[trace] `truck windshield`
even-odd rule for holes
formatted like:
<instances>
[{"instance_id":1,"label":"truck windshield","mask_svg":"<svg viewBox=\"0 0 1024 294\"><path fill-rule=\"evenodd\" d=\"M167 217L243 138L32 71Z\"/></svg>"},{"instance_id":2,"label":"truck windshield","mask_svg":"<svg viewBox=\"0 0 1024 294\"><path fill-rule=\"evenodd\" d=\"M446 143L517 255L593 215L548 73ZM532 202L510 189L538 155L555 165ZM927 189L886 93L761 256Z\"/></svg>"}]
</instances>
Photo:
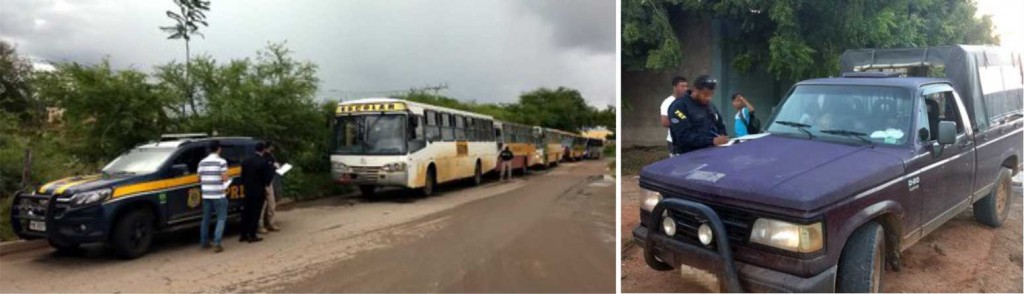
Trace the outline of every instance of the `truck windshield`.
<instances>
[{"instance_id":1,"label":"truck windshield","mask_svg":"<svg viewBox=\"0 0 1024 294\"><path fill-rule=\"evenodd\" d=\"M778 134L790 134L807 138L824 138L832 140L850 140L856 142L865 142L889 145L901 145L907 142L911 129L913 102L909 97L909 91L895 87L854 85L802 85L796 87L778 110L774 119L767 128L768 132Z\"/></svg>"},{"instance_id":2,"label":"truck windshield","mask_svg":"<svg viewBox=\"0 0 1024 294\"><path fill-rule=\"evenodd\" d=\"M355 115L338 117L334 129L334 154L367 155L397 155L405 153L407 144L407 114L378 114L376 115Z\"/></svg>"},{"instance_id":3,"label":"truck windshield","mask_svg":"<svg viewBox=\"0 0 1024 294\"><path fill-rule=\"evenodd\" d=\"M102 171L107 174L142 174L151 173L157 171L162 164L171 156L176 149L174 148L135 148L119 156L104 167Z\"/></svg>"}]
</instances>

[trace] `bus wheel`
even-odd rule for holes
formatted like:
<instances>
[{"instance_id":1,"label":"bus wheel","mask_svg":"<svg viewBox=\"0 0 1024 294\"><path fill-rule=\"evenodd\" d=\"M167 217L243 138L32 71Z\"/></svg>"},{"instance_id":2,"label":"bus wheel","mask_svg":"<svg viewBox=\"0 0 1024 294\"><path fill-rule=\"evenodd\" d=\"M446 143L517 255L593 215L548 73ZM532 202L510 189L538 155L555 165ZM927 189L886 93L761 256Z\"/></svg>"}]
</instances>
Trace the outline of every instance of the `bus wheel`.
<instances>
[{"instance_id":1,"label":"bus wheel","mask_svg":"<svg viewBox=\"0 0 1024 294\"><path fill-rule=\"evenodd\" d=\"M115 223L111 240L115 250L115 254L124 259L134 259L148 252L153 238L154 232L153 222L154 217L149 209L141 208L129 212L121 218Z\"/></svg>"},{"instance_id":2,"label":"bus wheel","mask_svg":"<svg viewBox=\"0 0 1024 294\"><path fill-rule=\"evenodd\" d=\"M436 183L436 179L435 170L432 168L428 168L428 169L424 185L421 189L421 194L424 196L431 196L433 193L434 187Z\"/></svg>"},{"instance_id":3,"label":"bus wheel","mask_svg":"<svg viewBox=\"0 0 1024 294\"><path fill-rule=\"evenodd\" d=\"M359 188L362 196L366 197L370 197L374 196L376 188L375 186L369 185L360 185Z\"/></svg>"},{"instance_id":4,"label":"bus wheel","mask_svg":"<svg viewBox=\"0 0 1024 294\"><path fill-rule=\"evenodd\" d=\"M473 181L473 185L476 186L480 185L482 182L482 172L481 165L480 161L476 161L475 169Z\"/></svg>"}]
</instances>

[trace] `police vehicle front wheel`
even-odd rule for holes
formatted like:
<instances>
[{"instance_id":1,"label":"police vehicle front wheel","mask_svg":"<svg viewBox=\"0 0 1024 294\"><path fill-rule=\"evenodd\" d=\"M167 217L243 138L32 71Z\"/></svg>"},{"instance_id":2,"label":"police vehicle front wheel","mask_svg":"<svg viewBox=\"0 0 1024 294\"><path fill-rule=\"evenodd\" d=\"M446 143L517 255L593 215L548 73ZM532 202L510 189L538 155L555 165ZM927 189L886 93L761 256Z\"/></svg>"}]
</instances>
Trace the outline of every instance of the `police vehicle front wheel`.
<instances>
[{"instance_id":1,"label":"police vehicle front wheel","mask_svg":"<svg viewBox=\"0 0 1024 294\"><path fill-rule=\"evenodd\" d=\"M884 228L876 222L869 222L854 231L851 235L843 249L839 262L836 278L836 292L851 293L879 293L882 289L882 279L886 257L885 248Z\"/></svg>"},{"instance_id":2,"label":"police vehicle front wheel","mask_svg":"<svg viewBox=\"0 0 1024 294\"><path fill-rule=\"evenodd\" d=\"M146 209L137 209L126 214L115 223L111 242L115 250L115 254L120 257L126 259L133 259L143 255L148 252L153 239L154 233L153 221L154 217L150 211Z\"/></svg>"}]
</instances>

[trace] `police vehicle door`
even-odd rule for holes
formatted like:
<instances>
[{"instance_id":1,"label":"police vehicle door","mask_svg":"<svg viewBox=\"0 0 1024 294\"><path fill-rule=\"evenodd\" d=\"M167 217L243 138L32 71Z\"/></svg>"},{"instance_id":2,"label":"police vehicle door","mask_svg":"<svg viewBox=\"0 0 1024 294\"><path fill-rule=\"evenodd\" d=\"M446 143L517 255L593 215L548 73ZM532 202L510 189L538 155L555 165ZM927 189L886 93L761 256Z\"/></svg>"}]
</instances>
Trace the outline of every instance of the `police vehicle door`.
<instances>
[{"instance_id":1,"label":"police vehicle door","mask_svg":"<svg viewBox=\"0 0 1024 294\"><path fill-rule=\"evenodd\" d=\"M174 178L190 177L191 179L187 185L178 186L167 191L161 192L161 203L165 203L165 210L169 224L175 224L201 217L202 210L202 198L197 175L196 174L199 162L208 155L207 147L203 144L195 144L184 148L177 153L172 160L172 166L182 164L188 166L185 175L173 175Z\"/></svg>"}]
</instances>

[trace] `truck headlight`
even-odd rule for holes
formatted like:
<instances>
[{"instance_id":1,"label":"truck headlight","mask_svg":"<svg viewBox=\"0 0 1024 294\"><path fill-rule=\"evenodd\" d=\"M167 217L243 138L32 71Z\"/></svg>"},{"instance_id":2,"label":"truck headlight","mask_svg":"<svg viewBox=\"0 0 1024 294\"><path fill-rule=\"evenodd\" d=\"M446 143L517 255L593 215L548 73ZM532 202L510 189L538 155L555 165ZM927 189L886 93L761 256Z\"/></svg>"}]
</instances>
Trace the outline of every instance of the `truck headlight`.
<instances>
[{"instance_id":1,"label":"truck headlight","mask_svg":"<svg viewBox=\"0 0 1024 294\"><path fill-rule=\"evenodd\" d=\"M401 172L406 170L407 164L404 162L395 162L393 163L389 163L382 166L382 170L385 172Z\"/></svg>"},{"instance_id":2,"label":"truck headlight","mask_svg":"<svg viewBox=\"0 0 1024 294\"><path fill-rule=\"evenodd\" d=\"M342 173L346 173L351 172L351 171L350 167L340 162L335 162L333 163L332 164L332 168L333 168L335 172Z\"/></svg>"},{"instance_id":3,"label":"truck headlight","mask_svg":"<svg viewBox=\"0 0 1024 294\"><path fill-rule=\"evenodd\" d=\"M822 224L820 222L806 225L801 225L772 219L760 218L755 221L751 232L750 241L756 243L795 252L806 253L814 252L820 250L823 246Z\"/></svg>"},{"instance_id":4,"label":"truck headlight","mask_svg":"<svg viewBox=\"0 0 1024 294\"><path fill-rule=\"evenodd\" d=\"M112 193L112 189L109 188L105 189L95 190L77 193L72 196L70 201L73 206L82 206L95 203L101 202L105 200L109 199Z\"/></svg>"},{"instance_id":5,"label":"truck headlight","mask_svg":"<svg viewBox=\"0 0 1024 294\"><path fill-rule=\"evenodd\" d=\"M660 193L652 191L643 190L644 192L640 199L640 206L641 210L648 211L648 212L652 211L655 206L664 198Z\"/></svg>"}]
</instances>

